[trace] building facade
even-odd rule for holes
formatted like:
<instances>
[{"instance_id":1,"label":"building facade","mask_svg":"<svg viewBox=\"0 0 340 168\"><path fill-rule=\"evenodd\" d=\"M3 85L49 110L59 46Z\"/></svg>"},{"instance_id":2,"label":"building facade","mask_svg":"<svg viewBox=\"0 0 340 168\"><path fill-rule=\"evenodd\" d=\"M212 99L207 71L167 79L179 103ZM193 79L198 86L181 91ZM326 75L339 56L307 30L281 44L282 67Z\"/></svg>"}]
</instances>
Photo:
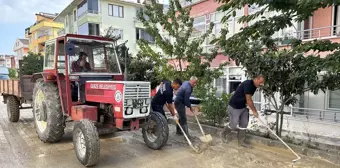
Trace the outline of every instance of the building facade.
<instances>
[{"instance_id":1,"label":"building facade","mask_svg":"<svg viewBox=\"0 0 340 168\"><path fill-rule=\"evenodd\" d=\"M52 14L40 12L36 14L36 22L31 26L25 30L25 37L29 39L29 50L34 53L39 53L44 54L44 48L45 42L49 40L57 37L57 33L59 29L63 28L63 24L55 22L52 20L58 15L56 14Z\"/></svg>"},{"instance_id":2,"label":"building facade","mask_svg":"<svg viewBox=\"0 0 340 168\"><path fill-rule=\"evenodd\" d=\"M15 68L19 68L19 66L18 61L22 59L23 59L24 55L25 57L29 51L29 40L27 39L17 39L14 45L13 50L16 54L16 56L12 58L15 60L12 61L14 65Z\"/></svg>"},{"instance_id":3,"label":"building facade","mask_svg":"<svg viewBox=\"0 0 340 168\"><path fill-rule=\"evenodd\" d=\"M15 56L11 55L0 55L0 67L11 68L15 68L15 64L14 59L15 61Z\"/></svg>"},{"instance_id":4,"label":"building facade","mask_svg":"<svg viewBox=\"0 0 340 168\"><path fill-rule=\"evenodd\" d=\"M326 91L325 93L321 91L315 95L311 91L299 96L299 102L293 106L287 107L284 110L292 114L285 117L283 129L289 132L300 132L325 136L340 138L340 132L336 131L340 126L340 90L334 91ZM328 39L334 42L340 42L340 6L334 6L317 10L312 17L300 23L294 23L292 27L289 27L274 34L275 37L292 37L300 39L303 41L310 41L316 39ZM220 5L212 0L204 0L200 1L192 1L192 3L183 1L182 5L186 6L191 5L192 9L191 16L195 18L194 26L198 32L204 33L207 27L208 23L212 22L216 23L213 32L218 36L221 26L221 19L224 13L216 12L216 8ZM214 85L217 89L217 97L223 93L231 93L235 90L239 83L246 79L245 74L241 67L237 67L233 62L224 69L224 75L214 81ZM240 31L240 28L254 23L254 21L246 24L237 23L238 18L244 15L252 14L260 9L256 6L247 6L236 12L236 17L230 18L228 22L229 36ZM256 108L260 111L267 109L272 109L270 103L265 99L261 93L257 91L254 97ZM214 62L221 62L226 61L227 56L219 54L212 63L212 67L215 66ZM270 13L265 13L264 16L272 16L276 14L272 12ZM268 117L268 121L275 121L275 116ZM279 47L288 47L283 42ZM325 56L329 53L321 53ZM207 42L206 48L210 47Z\"/></svg>"},{"instance_id":5,"label":"building facade","mask_svg":"<svg viewBox=\"0 0 340 168\"><path fill-rule=\"evenodd\" d=\"M138 52L138 47L136 44L138 39L145 39L151 42L155 40L145 32L141 23L137 21L137 11L142 10L144 5L140 3L136 3L118 0L73 0L54 20L57 22L64 23L65 27L59 31L58 35L71 34L78 34L100 36L104 36L109 28L112 27L112 34L121 36L117 44L122 43L128 40L127 46L130 53L135 54Z\"/></svg>"}]
</instances>

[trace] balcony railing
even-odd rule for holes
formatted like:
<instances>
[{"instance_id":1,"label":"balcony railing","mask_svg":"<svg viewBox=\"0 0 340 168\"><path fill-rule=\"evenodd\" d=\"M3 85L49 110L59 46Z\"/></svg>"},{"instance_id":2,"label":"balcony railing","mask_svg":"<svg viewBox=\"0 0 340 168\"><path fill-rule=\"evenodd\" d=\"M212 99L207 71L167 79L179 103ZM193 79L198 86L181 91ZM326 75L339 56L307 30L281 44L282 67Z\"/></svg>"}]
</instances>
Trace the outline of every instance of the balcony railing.
<instances>
[{"instance_id":1,"label":"balcony railing","mask_svg":"<svg viewBox=\"0 0 340 168\"><path fill-rule=\"evenodd\" d=\"M308 40L321 39L325 39L335 37L340 37L340 25L336 25L334 26L330 26L317 28L309 29L293 32L287 32L285 33L285 37L291 37L303 40Z\"/></svg>"},{"instance_id":2,"label":"balcony railing","mask_svg":"<svg viewBox=\"0 0 340 168\"><path fill-rule=\"evenodd\" d=\"M97 10L88 10L84 12L78 16L78 19L88 14L99 14L99 11Z\"/></svg>"}]
</instances>

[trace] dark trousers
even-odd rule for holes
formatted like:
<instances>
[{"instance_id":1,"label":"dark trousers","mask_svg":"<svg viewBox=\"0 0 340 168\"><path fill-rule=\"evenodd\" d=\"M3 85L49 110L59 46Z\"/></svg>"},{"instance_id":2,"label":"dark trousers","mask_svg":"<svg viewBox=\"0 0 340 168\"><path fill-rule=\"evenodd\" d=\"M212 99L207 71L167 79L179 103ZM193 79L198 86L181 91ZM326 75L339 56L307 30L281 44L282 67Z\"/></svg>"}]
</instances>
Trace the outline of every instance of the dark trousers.
<instances>
[{"instance_id":1,"label":"dark trousers","mask_svg":"<svg viewBox=\"0 0 340 168\"><path fill-rule=\"evenodd\" d=\"M166 119L166 117L165 112L163 107L165 106L163 105L151 104L151 107L154 112L158 112L164 115Z\"/></svg>"},{"instance_id":2,"label":"dark trousers","mask_svg":"<svg viewBox=\"0 0 340 168\"><path fill-rule=\"evenodd\" d=\"M182 127L187 125L186 109L184 104L183 104L179 102L175 101L175 107L178 113L179 122Z\"/></svg>"}]
</instances>

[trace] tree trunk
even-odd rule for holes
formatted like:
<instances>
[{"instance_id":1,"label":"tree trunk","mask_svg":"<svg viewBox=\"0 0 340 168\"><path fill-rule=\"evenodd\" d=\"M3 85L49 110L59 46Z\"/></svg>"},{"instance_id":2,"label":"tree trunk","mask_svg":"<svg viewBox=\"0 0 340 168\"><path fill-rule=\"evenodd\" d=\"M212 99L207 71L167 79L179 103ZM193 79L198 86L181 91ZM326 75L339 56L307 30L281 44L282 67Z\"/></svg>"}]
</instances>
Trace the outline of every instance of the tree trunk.
<instances>
[{"instance_id":1,"label":"tree trunk","mask_svg":"<svg viewBox=\"0 0 340 168\"><path fill-rule=\"evenodd\" d=\"M279 113L277 110L276 115L276 133L278 136L279 132Z\"/></svg>"},{"instance_id":2,"label":"tree trunk","mask_svg":"<svg viewBox=\"0 0 340 168\"><path fill-rule=\"evenodd\" d=\"M282 110L281 113L280 126L279 135L277 136L281 137L282 135L282 133L283 121L284 115Z\"/></svg>"}]
</instances>

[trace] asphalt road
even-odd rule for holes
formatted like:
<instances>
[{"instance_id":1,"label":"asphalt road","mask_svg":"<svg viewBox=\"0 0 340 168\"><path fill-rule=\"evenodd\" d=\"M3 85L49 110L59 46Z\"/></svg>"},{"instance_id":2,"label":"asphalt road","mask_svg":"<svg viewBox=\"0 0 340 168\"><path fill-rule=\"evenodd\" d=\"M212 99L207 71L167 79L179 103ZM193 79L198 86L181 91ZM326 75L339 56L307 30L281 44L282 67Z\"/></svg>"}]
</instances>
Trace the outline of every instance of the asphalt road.
<instances>
[{"instance_id":1,"label":"asphalt road","mask_svg":"<svg viewBox=\"0 0 340 168\"><path fill-rule=\"evenodd\" d=\"M214 137L214 142L206 151L201 154L197 154L190 150L183 137L178 136L174 134L175 126L170 126L170 137L167 145L161 150L154 151L148 148L144 143L140 131L134 132L119 132L114 134L101 137L101 154L99 162L95 167L134 168L172 168L176 167L193 168L225 168L229 167L236 168L247 168L298 167L309 168L307 167L324 168L340 167L317 158L309 158L305 157L300 161L294 164L290 161L295 158L288 150L257 144L254 145L254 149L247 149L238 147L235 140L228 144L222 144L218 138ZM48 168L74 168L83 167L76 158L72 142L72 126L68 126L61 142L51 144L41 142L38 138L34 127L31 109L22 110L19 122L15 123L10 123L7 118L6 106L0 103L0 168L20 168L25 167ZM193 135L200 135L196 132L191 131Z\"/></svg>"}]
</instances>

